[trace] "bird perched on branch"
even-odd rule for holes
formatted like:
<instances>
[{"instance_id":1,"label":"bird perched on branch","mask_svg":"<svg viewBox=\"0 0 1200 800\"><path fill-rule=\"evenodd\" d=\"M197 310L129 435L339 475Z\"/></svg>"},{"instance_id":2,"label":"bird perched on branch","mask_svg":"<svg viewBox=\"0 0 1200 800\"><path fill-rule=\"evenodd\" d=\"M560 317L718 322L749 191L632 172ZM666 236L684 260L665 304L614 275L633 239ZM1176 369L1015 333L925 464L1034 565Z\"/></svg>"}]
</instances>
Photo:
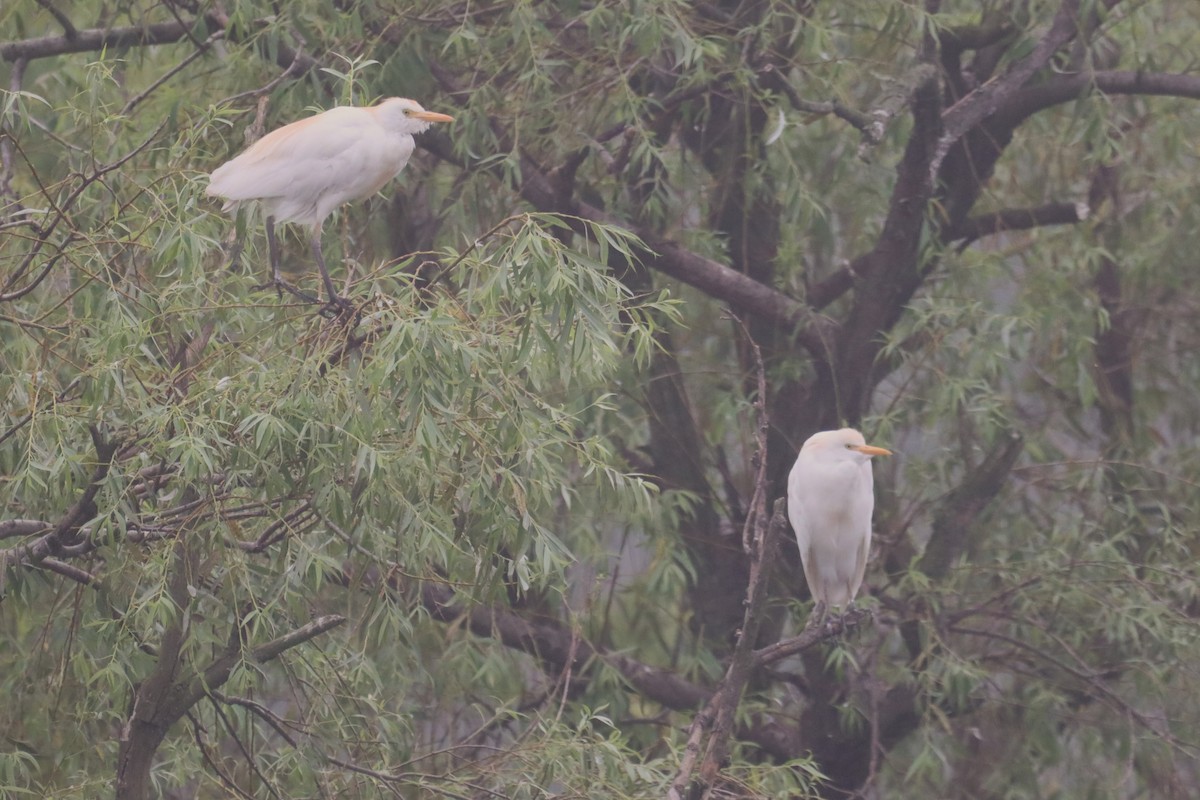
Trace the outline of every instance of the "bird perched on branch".
<instances>
[{"instance_id":1,"label":"bird perched on branch","mask_svg":"<svg viewBox=\"0 0 1200 800\"><path fill-rule=\"evenodd\" d=\"M259 201L265 210L267 241L274 285L310 302L316 300L282 281L275 224L293 222L310 227L310 246L329 296L329 307L348 305L337 293L327 270L321 247L321 224L341 204L375 194L404 168L415 147L413 136L426 130L434 122L451 122L453 117L427 110L411 99L389 98L372 107L341 106L290 124L268 134L211 174L207 194L227 199L223 210L235 209L243 201Z\"/></svg>"},{"instance_id":2,"label":"bird perched on branch","mask_svg":"<svg viewBox=\"0 0 1200 800\"><path fill-rule=\"evenodd\" d=\"M789 475L788 484L788 515L796 535L807 583L816 604L814 612L821 620L830 606L845 607L853 601L862 583L871 542L871 527L874 502L871 457L891 455L890 450L865 444L864 436L853 428L815 433L805 442Z\"/></svg>"}]
</instances>

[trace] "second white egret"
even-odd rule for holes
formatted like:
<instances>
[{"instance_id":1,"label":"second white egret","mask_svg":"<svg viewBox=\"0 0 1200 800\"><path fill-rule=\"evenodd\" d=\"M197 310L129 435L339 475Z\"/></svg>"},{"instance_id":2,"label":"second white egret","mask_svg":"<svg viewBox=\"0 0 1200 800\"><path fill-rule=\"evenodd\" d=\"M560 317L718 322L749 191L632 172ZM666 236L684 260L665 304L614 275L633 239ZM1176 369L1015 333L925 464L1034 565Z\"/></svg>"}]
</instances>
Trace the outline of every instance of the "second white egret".
<instances>
[{"instance_id":1,"label":"second white egret","mask_svg":"<svg viewBox=\"0 0 1200 800\"><path fill-rule=\"evenodd\" d=\"M788 484L788 514L797 539L806 579L820 619L831 605L844 608L854 600L863 581L871 540L872 515L874 506L872 457L891 455L890 450L865 444L864 436L853 428L815 433L805 442L789 475Z\"/></svg>"}]
</instances>

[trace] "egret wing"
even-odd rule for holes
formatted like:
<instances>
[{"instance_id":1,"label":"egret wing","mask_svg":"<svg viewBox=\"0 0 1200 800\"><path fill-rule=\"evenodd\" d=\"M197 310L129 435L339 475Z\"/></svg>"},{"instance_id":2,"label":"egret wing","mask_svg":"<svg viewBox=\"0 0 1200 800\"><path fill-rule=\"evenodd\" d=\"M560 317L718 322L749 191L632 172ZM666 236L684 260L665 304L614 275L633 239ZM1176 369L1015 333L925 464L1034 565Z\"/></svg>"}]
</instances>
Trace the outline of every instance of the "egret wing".
<instances>
[{"instance_id":1,"label":"egret wing","mask_svg":"<svg viewBox=\"0 0 1200 800\"><path fill-rule=\"evenodd\" d=\"M411 144L390 136L362 109L342 107L285 126L264 137L243 153L213 172L207 193L232 200L277 199L273 212L280 221L296 220L316 223L340 203L371 193L392 178L403 166L411 152Z\"/></svg>"},{"instance_id":2,"label":"egret wing","mask_svg":"<svg viewBox=\"0 0 1200 800\"><path fill-rule=\"evenodd\" d=\"M788 515L796 537L806 581L813 598L820 602L824 602L824 585L819 568L819 559L812 550L814 532L812 520L805 513L805 497L807 490L805 483L806 461L800 456L789 474L788 485Z\"/></svg>"}]
</instances>

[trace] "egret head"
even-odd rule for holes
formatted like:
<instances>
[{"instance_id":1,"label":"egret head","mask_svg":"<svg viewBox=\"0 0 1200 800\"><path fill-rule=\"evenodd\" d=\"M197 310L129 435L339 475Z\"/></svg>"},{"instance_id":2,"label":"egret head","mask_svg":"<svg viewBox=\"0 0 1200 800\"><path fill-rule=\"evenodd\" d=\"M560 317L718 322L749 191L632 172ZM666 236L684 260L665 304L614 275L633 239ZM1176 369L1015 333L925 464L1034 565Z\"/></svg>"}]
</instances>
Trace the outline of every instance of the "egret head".
<instances>
[{"instance_id":1,"label":"egret head","mask_svg":"<svg viewBox=\"0 0 1200 800\"><path fill-rule=\"evenodd\" d=\"M839 430L819 432L811 436L803 445L801 453L826 461L849 461L864 462L875 456L892 455L891 451L866 444L863 435L855 429L845 428Z\"/></svg>"},{"instance_id":2,"label":"egret head","mask_svg":"<svg viewBox=\"0 0 1200 800\"><path fill-rule=\"evenodd\" d=\"M425 110L420 104L413 100L405 98L388 98L372 108L378 119L386 128L397 133L412 135L426 131L433 122L451 122L453 118L445 114Z\"/></svg>"}]
</instances>

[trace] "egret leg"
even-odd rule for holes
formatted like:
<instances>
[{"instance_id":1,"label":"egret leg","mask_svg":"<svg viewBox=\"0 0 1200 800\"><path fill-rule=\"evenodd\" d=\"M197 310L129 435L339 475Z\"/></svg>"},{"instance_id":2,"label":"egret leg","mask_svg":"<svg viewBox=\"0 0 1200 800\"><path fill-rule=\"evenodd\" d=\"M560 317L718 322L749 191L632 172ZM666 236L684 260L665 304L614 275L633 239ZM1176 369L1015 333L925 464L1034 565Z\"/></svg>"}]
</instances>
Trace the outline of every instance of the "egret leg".
<instances>
[{"instance_id":1,"label":"egret leg","mask_svg":"<svg viewBox=\"0 0 1200 800\"><path fill-rule=\"evenodd\" d=\"M328 297L327 308L333 308L350 309L354 307L348 300L339 296L329 274L323 255L321 243L321 232L319 228L313 230L310 239L311 249L327 291Z\"/></svg>"},{"instance_id":2,"label":"egret leg","mask_svg":"<svg viewBox=\"0 0 1200 800\"><path fill-rule=\"evenodd\" d=\"M226 240L230 246L228 263L227 268L229 272L237 272L244 247L244 240L236 235L236 230L231 230L230 235Z\"/></svg>"},{"instance_id":3,"label":"egret leg","mask_svg":"<svg viewBox=\"0 0 1200 800\"><path fill-rule=\"evenodd\" d=\"M814 604L810 617L809 625L814 625L819 626L825 622L828 610L827 603L818 600Z\"/></svg>"},{"instance_id":4,"label":"egret leg","mask_svg":"<svg viewBox=\"0 0 1200 800\"><path fill-rule=\"evenodd\" d=\"M272 272L272 280L278 288L282 282L280 270L280 255L274 225L275 221L273 216L267 216L265 222L266 236L268 247L268 252L270 265Z\"/></svg>"},{"instance_id":5,"label":"egret leg","mask_svg":"<svg viewBox=\"0 0 1200 800\"><path fill-rule=\"evenodd\" d=\"M265 225L269 259L272 273L272 282L254 288L259 289L274 285L281 300L284 290L307 303L318 303L319 299L300 290L283 280L280 269L281 257L274 225L275 221L273 216L267 216Z\"/></svg>"}]
</instances>

